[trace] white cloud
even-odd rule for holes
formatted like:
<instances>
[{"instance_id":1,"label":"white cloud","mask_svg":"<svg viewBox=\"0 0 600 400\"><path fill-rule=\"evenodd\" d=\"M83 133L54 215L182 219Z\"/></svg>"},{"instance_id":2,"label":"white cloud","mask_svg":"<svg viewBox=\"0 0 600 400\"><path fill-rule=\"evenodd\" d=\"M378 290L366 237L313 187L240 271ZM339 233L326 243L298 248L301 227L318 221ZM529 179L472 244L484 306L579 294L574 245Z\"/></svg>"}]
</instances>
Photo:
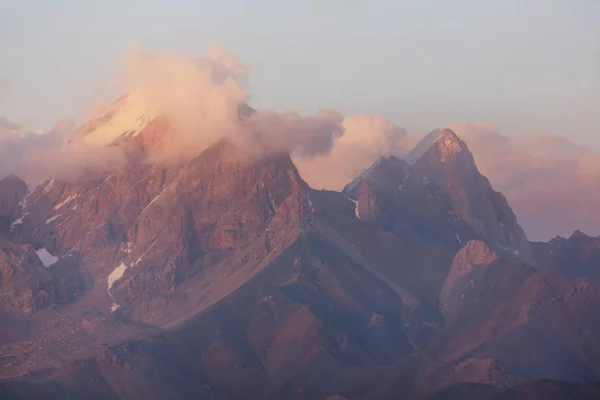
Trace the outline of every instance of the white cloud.
<instances>
[{"instance_id":1,"label":"white cloud","mask_svg":"<svg viewBox=\"0 0 600 400\"><path fill-rule=\"evenodd\" d=\"M380 156L397 155L402 155L408 151L405 140L407 132L381 117L372 115L356 115L345 118L342 123L343 130L341 135L335 137L333 141L331 151L313 155L294 153L293 157L301 175L313 188L322 189L340 190L355 177L377 160Z\"/></svg>"}]
</instances>

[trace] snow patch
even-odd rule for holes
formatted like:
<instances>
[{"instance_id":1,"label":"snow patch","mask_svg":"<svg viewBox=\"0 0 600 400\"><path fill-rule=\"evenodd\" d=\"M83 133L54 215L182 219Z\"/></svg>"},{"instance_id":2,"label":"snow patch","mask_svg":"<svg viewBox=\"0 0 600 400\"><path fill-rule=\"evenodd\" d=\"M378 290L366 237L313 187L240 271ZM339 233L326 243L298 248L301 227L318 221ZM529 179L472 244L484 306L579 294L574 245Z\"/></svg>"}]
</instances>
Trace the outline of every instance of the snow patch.
<instances>
[{"instance_id":1,"label":"snow patch","mask_svg":"<svg viewBox=\"0 0 600 400\"><path fill-rule=\"evenodd\" d=\"M48 193L53 187L55 180L54 178L50 178L45 185L42 193L43 195Z\"/></svg>"},{"instance_id":2,"label":"snow patch","mask_svg":"<svg viewBox=\"0 0 600 400\"><path fill-rule=\"evenodd\" d=\"M465 243L462 241L458 234L459 233L456 233L456 237L459 242L463 247Z\"/></svg>"},{"instance_id":3,"label":"snow patch","mask_svg":"<svg viewBox=\"0 0 600 400\"><path fill-rule=\"evenodd\" d=\"M410 173L407 173L405 177L403 179L402 183L398 186L398 190L399 192L403 190L404 186L410 177Z\"/></svg>"},{"instance_id":4,"label":"snow patch","mask_svg":"<svg viewBox=\"0 0 600 400\"><path fill-rule=\"evenodd\" d=\"M348 198L348 200L349 200L355 204L355 215L359 220L360 218L359 205L359 201Z\"/></svg>"},{"instance_id":5,"label":"snow patch","mask_svg":"<svg viewBox=\"0 0 600 400\"><path fill-rule=\"evenodd\" d=\"M10 230L16 229L15 228L23 223L23 217L24 216L20 217L11 223Z\"/></svg>"},{"instance_id":6,"label":"snow patch","mask_svg":"<svg viewBox=\"0 0 600 400\"><path fill-rule=\"evenodd\" d=\"M120 309L120 305L114 302L113 303L111 307L111 313L113 313Z\"/></svg>"},{"instance_id":7,"label":"snow patch","mask_svg":"<svg viewBox=\"0 0 600 400\"><path fill-rule=\"evenodd\" d=\"M105 146L110 144L120 137L130 140L135 137L156 117L156 113L152 112L149 105L138 92L132 92L127 95L119 99L90 122L83 127L84 131L80 134L81 140L87 144Z\"/></svg>"},{"instance_id":8,"label":"snow patch","mask_svg":"<svg viewBox=\"0 0 600 400\"><path fill-rule=\"evenodd\" d=\"M19 205L21 209L26 209L28 205L28 198L31 193L30 191L23 199L23 200L18 203L18 207Z\"/></svg>"},{"instance_id":9,"label":"snow patch","mask_svg":"<svg viewBox=\"0 0 600 400\"><path fill-rule=\"evenodd\" d=\"M55 206L53 209L53 210L57 210L59 209L70 202L76 198L77 198L77 196L76 194L68 196L64 201L63 201Z\"/></svg>"},{"instance_id":10,"label":"snow patch","mask_svg":"<svg viewBox=\"0 0 600 400\"><path fill-rule=\"evenodd\" d=\"M128 267L126 264L122 263L120 265L116 267L113 271L108 277L107 279L108 283L108 290L110 290L114 284L116 282L121 279L124 275L124 274Z\"/></svg>"},{"instance_id":11,"label":"snow patch","mask_svg":"<svg viewBox=\"0 0 600 400\"><path fill-rule=\"evenodd\" d=\"M46 220L46 224L48 224L59 218L62 214L58 214L58 215L53 216L50 218Z\"/></svg>"},{"instance_id":12,"label":"snow patch","mask_svg":"<svg viewBox=\"0 0 600 400\"><path fill-rule=\"evenodd\" d=\"M59 260L59 257L54 256L50 253L44 248L40 248L42 249L36 250L36 255L37 253L38 257L46 268L48 268L54 264Z\"/></svg>"},{"instance_id":13,"label":"snow patch","mask_svg":"<svg viewBox=\"0 0 600 400\"><path fill-rule=\"evenodd\" d=\"M520 251L511 247L504 246L498 242L496 242L496 245L503 250L507 252L511 253L516 256L520 256Z\"/></svg>"},{"instance_id":14,"label":"snow patch","mask_svg":"<svg viewBox=\"0 0 600 400\"><path fill-rule=\"evenodd\" d=\"M145 254L147 252L143 252L145 253L143 254L137 259L132 263L132 266L136 266L141 262L143 261L143 258Z\"/></svg>"}]
</instances>

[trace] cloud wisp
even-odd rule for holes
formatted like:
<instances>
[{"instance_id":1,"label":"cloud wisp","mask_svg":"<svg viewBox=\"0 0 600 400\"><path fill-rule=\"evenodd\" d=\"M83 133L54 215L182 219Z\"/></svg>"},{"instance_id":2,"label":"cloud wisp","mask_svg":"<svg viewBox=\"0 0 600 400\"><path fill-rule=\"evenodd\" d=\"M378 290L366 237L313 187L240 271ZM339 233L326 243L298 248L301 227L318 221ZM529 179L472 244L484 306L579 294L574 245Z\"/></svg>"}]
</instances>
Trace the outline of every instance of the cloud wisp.
<instances>
[{"instance_id":1,"label":"cloud wisp","mask_svg":"<svg viewBox=\"0 0 600 400\"><path fill-rule=\"evenodd\" d=\"M51 130L32 132L24 129L18 124L10 122L4 119L0 119L0 157L2 161L0 168L0 177L13 173L25 180L31 187L49 175L67 180L74 180L91 173L99 173L116 168L124 163L124 153L118 149L112 148L100 148L83 144L73 145L66 145L73 130L73 124L69 121L59 121Z\"/></svg>"},{"instance_id":2,"label":"cloud wisp","mask_svg":"<svg viewBox=\"0 0 600 400\"><path fill-rule=\"evenodd\" d=\"M248 106L246 83L250 69L234 54L222 46L213 46L206 54L192 57L174 53L130 52L125 55L118 80L121 93L128 94L107 107L95 108L91 118L72 135L71 130L61 127L39 135L24 133L17 135L5 132L0 143L0 153L6 153L9 161L5 162L1 173L15 172L31 181L50 174L66 179L77 179L80 175L72 171L100 171L121 166L126 158L124 149L109 145L123 133L144 127L144 123L158 116L167 118L172 129L150 157L151 162L180 161L191 158L221 139L229 138L256 156L274 152L288 152L292 154L306 180L314 186L337 187L381 156L400 152L401 139L407 133L380 117L365 115L345 117L336 111L322 110L312 115L302 115L293 111L253 110Z\"/></svg>"},{"instance_id":3,"label":"cloud wisp","mask_svg":"<svg viewBox=\"0 0 600 400\"><path fill-rule=\"evenodd\" d=\"M342 134L334 138L330 151L313 154L292 153L294 161L304 179L313 187L319 189L341 190L348 183L382 156L407 154L407 132L381 117L372 115L354 115L343 119L341 126Z\"/></svg>"}]
</instances>

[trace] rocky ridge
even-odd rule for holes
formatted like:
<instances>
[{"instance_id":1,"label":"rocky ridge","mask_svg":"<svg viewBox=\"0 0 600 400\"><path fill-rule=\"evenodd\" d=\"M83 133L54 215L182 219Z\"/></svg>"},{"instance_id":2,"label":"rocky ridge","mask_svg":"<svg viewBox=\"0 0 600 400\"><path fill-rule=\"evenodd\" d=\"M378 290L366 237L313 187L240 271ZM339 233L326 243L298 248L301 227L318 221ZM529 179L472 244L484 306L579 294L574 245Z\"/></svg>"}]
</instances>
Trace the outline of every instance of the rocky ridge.
<instances>
[{"instance_id":1,"label":"rocky ridge","mask_svg":"<svg viewBox=\"0 0 600 400\"><path fill-rule=\"evenodd\" d=\"M531 379L600 379L595 310L600 304L600 293L594 282L559 275L530 265L531 253L540 265L551 259L543 245L529 244L505 198L481 176L465 143L449 130L436 130L405 160L384 157L340 192L314 191L303 181L287 153L275 153L253 158L227 140L215 144L190 161L177 164L149 161L148 149L160 149L171 128L167 120L154 116L133 129L111 132L107 145L126 147L129 160L123 169L71 183L50 177L28 193L15 177L0 185L5 229L0 256L0 284L5 312L11 316L15 328L0 335L0 393L25 399L67 395L113 399L158 398L291 398L295 399L423 397L463 382L504 390ZM119 103L98 121L86 124L73 139L80 140L120 112Z\"/></svg>"}]
</instances>

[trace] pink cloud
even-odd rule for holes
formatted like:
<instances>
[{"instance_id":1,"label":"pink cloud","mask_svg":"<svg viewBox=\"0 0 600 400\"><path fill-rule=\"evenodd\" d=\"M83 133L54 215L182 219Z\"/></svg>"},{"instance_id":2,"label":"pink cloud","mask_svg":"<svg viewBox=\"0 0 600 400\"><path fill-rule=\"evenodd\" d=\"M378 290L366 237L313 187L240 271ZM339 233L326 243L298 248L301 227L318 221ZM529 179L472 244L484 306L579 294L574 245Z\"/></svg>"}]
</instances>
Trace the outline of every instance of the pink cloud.
<instances>
[{"instance_id":1,"label":"pink cloud","mask_svg":"<svg viewBox=\"0 0 600 400\"><path fill-rule=\"evenodd\" d=\"M469 124L454 124L449 127L466 141L474 156L480 171L489 178L495 189L502 192L508 200L531 240L546 240L557 235L568 236L577 228L591 235L600 235L600 163L600 154L582 148L563 137L547 133L534 133L511 136L503 136L494 126Z\"/></svg>"}]
</instances>

